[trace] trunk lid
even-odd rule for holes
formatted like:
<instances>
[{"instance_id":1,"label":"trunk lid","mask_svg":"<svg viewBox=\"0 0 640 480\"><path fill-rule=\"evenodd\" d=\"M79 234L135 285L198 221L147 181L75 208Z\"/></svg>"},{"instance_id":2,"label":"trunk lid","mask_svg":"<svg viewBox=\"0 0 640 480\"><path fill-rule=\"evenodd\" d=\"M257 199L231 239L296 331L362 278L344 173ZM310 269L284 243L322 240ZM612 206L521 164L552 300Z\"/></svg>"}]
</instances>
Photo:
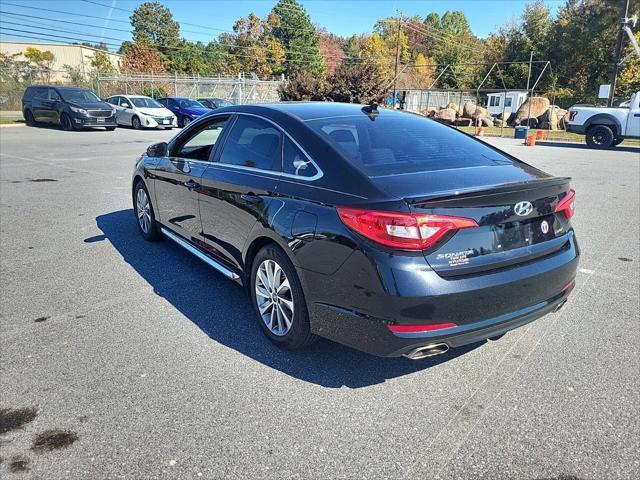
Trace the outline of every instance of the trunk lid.
<instances>
[{"instance_id":1,"label":"trunk lid","mask_svg":"<svg viewBox=\"0 0 640 480\"><path fill-rule=\"evenodd\" d=\"M564 212L555 212L556 206L569 192L569 178L539 177L495 186L470 188L463 191L438 192L430 195L405 198L412 213L453 216L474 219L479 227L457 230L424 252L426 260L437 273L445 277L475 274L506 267L543 257L564 248L568 241L566 234L571 225Z\"/></svg>"}]
</instances>

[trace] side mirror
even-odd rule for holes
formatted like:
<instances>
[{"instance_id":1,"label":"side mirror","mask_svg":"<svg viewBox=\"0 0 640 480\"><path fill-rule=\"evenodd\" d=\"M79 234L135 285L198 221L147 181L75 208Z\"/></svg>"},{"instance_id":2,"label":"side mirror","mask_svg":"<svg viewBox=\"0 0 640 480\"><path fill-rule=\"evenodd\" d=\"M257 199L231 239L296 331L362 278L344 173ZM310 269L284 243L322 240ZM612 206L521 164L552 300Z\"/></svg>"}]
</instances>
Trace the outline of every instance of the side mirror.
<instances>
[{"instance_id":1,"label":"side mirror","mask_svg":"<svg viewBox=\"0 0 640 480\"><path fill-rule=\"evenodd\" d=\"M124 102L119 106L126 108L130 108L130 104L129 104L125 102Z\"/></svg>"},{"instance_id":2,"label":"side mirror","mask_svg":"<svg viewBox=\"0 0 640 480\"><path fill-rule=\"evenodd\" d=\"M162 157L167 156L168 152L168 144L165 142L159 142L161 143L156 143L149 146L146 151L147 156L152 157Z\"/></svg>"}]
</instances>

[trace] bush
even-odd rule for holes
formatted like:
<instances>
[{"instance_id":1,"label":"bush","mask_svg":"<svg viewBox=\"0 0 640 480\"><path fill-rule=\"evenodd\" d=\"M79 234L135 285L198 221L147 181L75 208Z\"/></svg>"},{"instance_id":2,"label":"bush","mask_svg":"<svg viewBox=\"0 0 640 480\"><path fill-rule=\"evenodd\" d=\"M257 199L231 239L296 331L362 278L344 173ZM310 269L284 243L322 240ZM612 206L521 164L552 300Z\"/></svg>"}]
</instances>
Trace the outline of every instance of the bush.
<instances>
[{"instance_id":1,"label":"bush","mask_svg":"<svg viewBox=\"0 0 640 480\"><path fill-rule=\"evenodd\" d=\"M367 104L374 100L379 100L383 94L383 79L378 66L374 64L348 64L342 63L329 78L327 82L328 87L325 96L333 101L340 102Z\"/></svg>"},{"instance_id":2,"label":"bush","mask_svg":"<svg viewBox=\"0 0 640 480\"><path fill-rule=\"evenodd\" d=\"M324 100L324 86L321 81L315 78L311 73L303 71L293 75L285 82L278 87L278 92L279 96L282 101L299 101Z\"/></svg>"},{"instance_id":3,"label":"bush","mask_svg":"<svg viewBox=\"0 0 640 480\"><path fill-rule=\"evenodd\" d=\"M145 85L141 90L141 94L153 98L162 98L168 96L166 90L161 86L157 86Z\"/></svg>"}]
</instances>

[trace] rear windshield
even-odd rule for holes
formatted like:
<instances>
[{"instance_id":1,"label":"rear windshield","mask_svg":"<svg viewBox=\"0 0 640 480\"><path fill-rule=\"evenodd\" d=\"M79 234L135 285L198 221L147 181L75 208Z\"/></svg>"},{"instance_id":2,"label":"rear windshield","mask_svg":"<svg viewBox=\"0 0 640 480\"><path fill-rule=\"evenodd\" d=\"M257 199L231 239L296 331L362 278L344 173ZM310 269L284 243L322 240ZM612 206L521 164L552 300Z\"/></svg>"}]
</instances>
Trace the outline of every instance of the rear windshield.
<instances>
[{"instance_id":1,"label":"rear windshield","mask_svg":"<svg viewBox=\"0 0 640 480\"><path fill-rule=\"evenodd\" d=\"M60 92L64 100L72 102L100 102L103 101L92 92L88 90L78 89L60 89Z\"/></svg>"},{"instance_id":2,"label":"rear windshield","mask_svg":"<svg viewBox=\"0 0 640 480\"><path fill-rule=\"evenodd\" d=\"M483 144L453 129L428 119L411 114L387 115L382 112L379 116L370 118L366 114L306 120L307 125L332 145L352 164L371 177L473 167L512 164L512 160Z\"/></svg>"}]
</instances>

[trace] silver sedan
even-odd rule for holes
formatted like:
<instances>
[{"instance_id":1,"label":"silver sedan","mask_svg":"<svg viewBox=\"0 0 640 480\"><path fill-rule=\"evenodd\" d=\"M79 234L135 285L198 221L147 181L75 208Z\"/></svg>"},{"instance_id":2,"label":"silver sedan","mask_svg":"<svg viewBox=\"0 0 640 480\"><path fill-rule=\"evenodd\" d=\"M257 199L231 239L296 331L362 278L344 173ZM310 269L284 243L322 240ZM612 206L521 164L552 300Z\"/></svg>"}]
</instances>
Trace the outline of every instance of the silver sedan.
<instances>
[{"instance_id":1,"label":"silver sedan","mask_svg":"<svg viewBox=\"0 0 640 480\"><path fill-rule=\"evenodd\" d=\"M155 100L147 96L131 95L114 95L105 100L116 108L116 122L120 125L130 126L136 129L145 128L169 128L177 127L177 120L174 114Z\"/></svg>"}]
</instances>

